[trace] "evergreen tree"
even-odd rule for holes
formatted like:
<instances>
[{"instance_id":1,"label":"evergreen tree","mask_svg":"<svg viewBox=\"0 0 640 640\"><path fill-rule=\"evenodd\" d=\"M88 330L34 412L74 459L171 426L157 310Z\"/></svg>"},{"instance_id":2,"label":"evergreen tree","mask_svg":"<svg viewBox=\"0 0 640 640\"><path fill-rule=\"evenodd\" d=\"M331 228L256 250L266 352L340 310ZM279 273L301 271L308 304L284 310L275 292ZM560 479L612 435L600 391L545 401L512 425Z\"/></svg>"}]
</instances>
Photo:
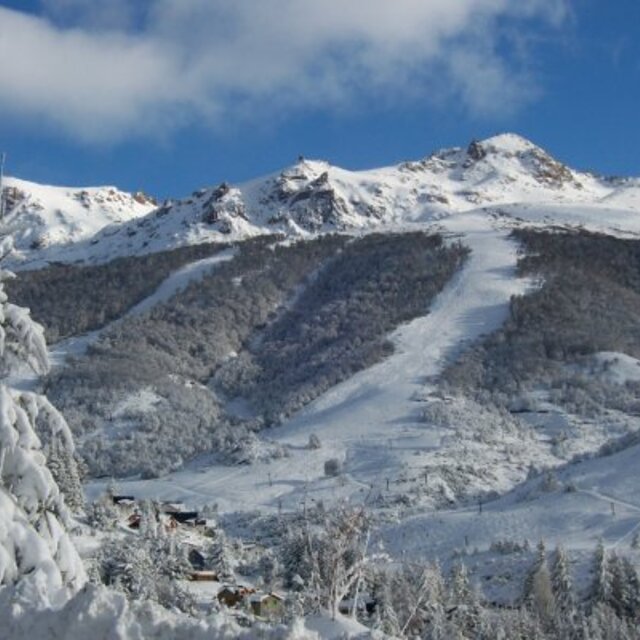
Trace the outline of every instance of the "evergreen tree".
<instances>
[{"instance_id":1,"label":"evergreen tree","mask_svg":"<svg viewBox=\"0 0 640 640\"><path fill-rule=\"evenodd\" d=\"M387 569L381 569L373 572L371 580L371 594L375 603L374 622L374 628L383 632L391 636L398 636L400 632L400 625L394 608L393 587L393 577Z\"/></svg>"},{"instance_id":2,"label":"evergreen tree","mask_svg":"<svg viewBox=\"0 0 640 640\"><path fill-rule=\"evenodd\" d=\"M206 550L206 565L217 572L220 577L231 577L237 562L232 550L230 544L222 530L217 530L215 539L211 541Z\"/></svg>"},{"instance_id":3,"label":"evergreen tree","mask_svg":"<svg viewBox=\"0 0 640 640\"><path fill-rule=\"evenodd\" d=\"M455 622L457 627L463 635L473 637L478 630L480 624L481 612L481 607L476 594L470 583L468 573L464 563L456 563L453 568L450 579L449 588L448 606L452 611L450 618Z\"/></svg>"},{"instance_id":4,"label":"evergreen tree","mask_svg":"<svg viewBox=\"0 0 640 640\"><path fill-rule=\"evenodd\" d=\"M574 615L576 611L576 606L572 582L569 569L568 560L566 553L562 546L558 546L555 551L553 563L551 570L552 587L557 609L561 615L569 617Z\"/></svg>"},{"instance_id":5,"label":"evergreen tree","mask_svg":"<svg viewBox=\"0 0 640 640\"><path fill-rule=\"evenodd\" d=\"M598 544L594 555L592 572L593 576L590 594L590 601L593 607L599 604L604 605L610 603L612 589L611 580L610 565L608 559L608 555L601 539Z\"/></svg>"},{"instance_id":6,"label":"evergreen tree","mask_svg":"<svg viewBox=\"0 0 640 640\"><path fill-rule=\"evenodd\" d=\"M555 613L555 602L551 578L546 558L546 549L543 541L540 541L537 551L537 557L525 583L525 601L527 605L540 622L543 628L548 628L552 625Z\"/></svg>"},{"instance_id":7,"label":"evergreen tree","mask_svg":"<svg viewBox=\"0 0 640 640\"><path fill-rule=\"evenodd\" d=\"M17 391L0 382L0 523L0 586L26 580L43 581L50 596L77 590L85 580L85 574L81 561L66 532L70 518L60 490L47 466L40 439L36 434L36 420L51 407L46 398L37 394ZM47 351L42 327L31 320L28 310L9 304L3 284L14 275L0 267L0 381L26 364L38 374L46 373L49 367ZM52 434L72 443L71 434L64 420L53 420L49 426ZM10 239L0 242L0 264L11 250Z\"/></svg>"},{"instance_id":8,"label":"evergreen tree","mask_svg":"<svg viewBox=\"0 0 640 640\"><path fill-rule=\"evenodd\" d=\"M622 564L624 576L624 594L623 598L624 614L629 620L638 621L640 617L640 579L635 568L629 559L625 557L622 560Z\"/></svg>"},{"instance_id":9,"label":"evergreen tree","mask_svg":"<svg viewBox=\"0 0 640 640\"><path fill-rule=\"evenodd\" d=\"M63 496L66 504L72 512L77 513L82 512L85 506L84 497L77 462L72 451L62 443L61 439L56 437L51 442L47 448L47 465Z\"/></svg>"},{"instance_id":10,"label":"evergreen tree","mask_svg":"<svg viewBox=\"0 0 640 640\"><path fill-rule=\"evenodd\" d=\"M567 638L579 638L581 625L579 621L579 613L576 604L569 568L568 559L566 553L562 547L558 546L555 551L553 563L551 570L551 580L553 593L555 601L555 628L558 634Z\"/></svg>"}]
</instances>

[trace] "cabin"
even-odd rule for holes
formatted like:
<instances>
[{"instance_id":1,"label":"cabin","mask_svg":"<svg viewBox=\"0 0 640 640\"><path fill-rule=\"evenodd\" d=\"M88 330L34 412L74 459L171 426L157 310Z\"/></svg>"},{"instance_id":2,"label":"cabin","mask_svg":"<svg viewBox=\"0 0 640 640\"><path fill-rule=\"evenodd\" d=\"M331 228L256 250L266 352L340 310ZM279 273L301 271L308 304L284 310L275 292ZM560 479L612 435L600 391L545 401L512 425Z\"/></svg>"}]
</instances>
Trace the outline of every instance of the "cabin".
<instances>
[{"instance_id":1,"label":"cabin","mask_svg":"<svg viewBox=\"0 0 640 640\"><path fill-rule=\"evenodd\" d=\"M182 503L176 502L164 502L160 505L159 509L161 513L169 514L174 515L183 512L186 506Z\"/></svg>"},{"instance_id":2,"label":"cabin","mask_svg":"<svg viewBox=\"0 0 640 640\"><path fill-rule=\"evenodd\" d=\"M119 506L135 504L135 497L127 495L112 495L112 503L117 506Z\"/></svg>"},{"instance_id":3,"label":"cabin","mask_svg":"<svg viewBox=\"0 0 640 640\"><path fill-rule=\"evenodd\" d=\"M190 526L195 526L197 520L199 515L197 511L191 512L187 512L184 511L171 514L179 524L184 524Z\"/></svg>"},{"instance_id":4,"label":"cabin","mask_svg":"<svg viewBox=\"0 0 640 640\"><path fill-rule=\"evenodd\" d=\"M133 513L128 517L127 522L127 526L132 529L140 529L141 522L142 518L140 513Z\"/></svg>"},{"instance_id":5,"label":"cabin","mask_svg":"<svg viewBox=\"0 0 640 640\"><path fill-rule=\"evenodd\" d=\"M270 619L278 618L282 616L284 609L284 598L276 593L255 593L250 596L249 601L252 613L258 617Z\"/></svg>"},{"instance_id":6,"label":"cabin","mask_svg":"<svg viewBox=\"0 0 640 640\"><path fill-rule=\"evenodd\" d=\"M246 597L256 592L256 590L252 588L239 585L234 586L226 585L217 593L217 598L220 603L230 608L236 607L242 603Z\"/></svg>"},{"instance_id":7,"label":"cabin","mask_svg":"<svg viewBox=\"0 0 640 640\"><path fill-rule=\"evenodd\" d=\"M196 571L202 571L205 569L206 563L204 555L196 548L191 548L188 553L188 560L192 568Z\"/></svg>"},{"instance_id":8,"label":"cabin","mask_svg":"<svg viewBox=\"0 0 640 640\"><path fill-rule=\"evenodd\" d=\"M219 582L219 577L217 572L210 570L193 570L189 575L190 580L196 582Z\"/></svg>"}]
</instances>

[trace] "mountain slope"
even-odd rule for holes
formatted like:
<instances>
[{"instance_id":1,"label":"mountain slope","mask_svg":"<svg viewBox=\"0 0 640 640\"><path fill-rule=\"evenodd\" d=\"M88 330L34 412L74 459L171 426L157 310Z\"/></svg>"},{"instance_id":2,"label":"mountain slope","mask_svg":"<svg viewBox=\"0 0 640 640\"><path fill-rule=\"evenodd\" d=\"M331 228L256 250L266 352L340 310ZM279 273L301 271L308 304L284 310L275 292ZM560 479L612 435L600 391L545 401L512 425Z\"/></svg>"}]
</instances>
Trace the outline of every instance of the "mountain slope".
<instances>
[{"instance_id":1,"label":"mountain slope","mask_svg":"<svg viewBox=\"0 0 640 640\"><path fill-rule=\"evenodd\" d=\"M75 188L46 186L14 178L6 178L4 191L5 197L5 217L3 225L3 234L9 233L13 235L18 257L24 257L35 251L50 250L64 250L68 245L91 237L107 225L124 223L148 213L156 207L154 201L141 193L129 194L112 187Z\"/></svg>"},{"instance_id":2,"label":"mountain slope","mask_svg":"<svg viewBox=\"0 0 640 640\"><path fill-rule=\"evenodd\" d=\"M587 206L598 209L636 211L640 205L640 180L603 178L573 170L554 159L541 148L514 134L503 134L480 142L474 141L466 149L456 148L437 151L423 160L369 171L348 171L323 162L302 159L282 172L239 185L223 183L216 187L198 190L186 199L166 202L143 216L144 208L127 209L130 219L120 218L88 239L88 233L75 234L74 239L86 238L62 254L58 247L34 247L26 259L33 266L48 260L64 261L83 260L102 262L121 256L159 251L184 245L206 242L236 240L267 233L303 236L320 232L373 229L383 227L434 222L454 214L484 207L499 208L516 203L561 206ZM503 212L506 217L517 217L518 212L507 209ZM116 193L115 198L131 197Z\"/></svg>"}]
</instances>

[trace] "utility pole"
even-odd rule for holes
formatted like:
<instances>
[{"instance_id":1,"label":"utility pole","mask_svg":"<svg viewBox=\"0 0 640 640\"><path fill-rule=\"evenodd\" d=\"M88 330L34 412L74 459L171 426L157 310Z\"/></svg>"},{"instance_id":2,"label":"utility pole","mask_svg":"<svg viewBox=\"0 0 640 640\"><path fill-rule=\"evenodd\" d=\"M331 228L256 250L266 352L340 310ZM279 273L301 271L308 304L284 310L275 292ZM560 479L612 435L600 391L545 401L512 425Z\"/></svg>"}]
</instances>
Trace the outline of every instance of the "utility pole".
<instances>
[{"instance_id":1,"label":"utility pole","mask_svg":"<svg viewBox=\"0 0 640 640\"><path fill-rule=\"evenodd\" d=\"M4 167L6 159L6 153L3 152L0 156L0 220L4 219L5 211L5 201L3 180L4 176Z\"/></svg>"}]
</instances>

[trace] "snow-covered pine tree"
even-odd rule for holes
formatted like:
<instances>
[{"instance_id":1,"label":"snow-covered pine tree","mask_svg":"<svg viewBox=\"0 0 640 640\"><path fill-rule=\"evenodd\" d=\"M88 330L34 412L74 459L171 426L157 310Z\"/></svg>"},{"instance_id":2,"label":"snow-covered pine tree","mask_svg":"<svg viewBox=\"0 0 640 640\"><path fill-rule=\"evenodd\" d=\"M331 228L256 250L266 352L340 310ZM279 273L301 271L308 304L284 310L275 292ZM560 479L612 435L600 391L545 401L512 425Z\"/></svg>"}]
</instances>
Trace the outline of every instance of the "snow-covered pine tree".
<instances>
[{"instance_id":1,"label":"snow-covered pine tree","mask_svg":"<svg viewBox=\"0 0 640 640\"><path fill-rule=\"evenodd\" d=\"M65 503L74 514L84 510L84 497L77 464L72 451L58 438L54 438L47 448L47 465L52 475L64 497Z\"/></svg>"},{"instance_id":2,"label":"snow-covered pine tree","mask_svg":"<svg viewBox=\"0 0 640 640\"><path fill-rule=\"evenodd\" d=\"M634 566L627 557L622 559L622 564L624 575L624 592L623 601L625 609L625 616L631 620L638 620L640 616L640 578Z\"/></svg>"},{"instance_id":3,"label":"snow-covered pine tree","mask_svg":"<svg viewBox=\"0 0 640 640\"><path fill-rule=\"evenodd\" d=\"M601 540L596 548L593 563L593 578L590 595L590 600L593 608L599 604L609 604L611 597L612 583L608 555Z\"/></svg>"},{"instance_id":4,"label":"snow-covered pine tree","mask_svg":"<svg viewBox=\"0 0 640 640\"><path fill-rule=\"evenodd\" d=\"M217 529L215 538L210 543L205 550L206 562L206 566L216 571L220 577L228 578L234 575L234 569L237 564L237 560L234 555L230 544L222 529Z\"/></svg>"},{"instance_id":5,"label":"snow-covered pine tree","mask_svg":"<svg viewBox=\"0 0 640 640\"><path fill-rule=\"evenodd\" d=\"M374 612L374 618L373 625L375 629L392 636L399 636L400 630L400 624L394 608L394 601L393 576L388 569L384 569L373 570L371 577L371 594L373 599L376 604Z\"/></svg>"},{"instance_id":6,"label":"snow-covered pine tree","mask_svg":"<svg viewBox=\"0 0 640 640\"><path fill-rule=\"evenodd\" d=\"M525 603L529 606L531 611L536 615L540 623L543 628L549 628L553 621L555 614L555 600L552 585L551 577L547 563L546 556L546 549L543 541L540 541L537 550L537 557L525 583Z\"/></svg>"},{"instance_id":7,"label":"snow-covered pine tree","mask_svg":"<svg viewBox=\"0 0 640 640\"><path fill-rule=\"evenodd\" d=\"M461 562L455 564L452 569L449 583L448 606L451 611L450 617L452 621L461 633L466 637L470 634L472 636L478 628L482 612L481 607L476 594L470 582L468 573L465 564Z\"/></svg>"},{"instance_id":8,"label":"snow-covered pine tree","mask_svg":"<svg viewBox=\"0 0 640 640\"><path fill-rule=\"evenodd\" d=\"M69 516L60 491L47 466L41 443L35 431L36 420L51 406L43 396L11 389L6 383L7 376L28 364L39 375L48 371L48 356L42 327L31 319L28 310L9 303L3 284L14 275L0 266L0 586L19 583L25 586L27 581L37 586L40 593L51 599L58 601L79 588L85 580L85 573L81 561L66 532ZM50 425L53 435L72 443L71 433L63 419ZM0 242L0 265L13 248L9 238Z\"/></svg>"},{"instance_id":9,"label":"snow-covered pine tree","mask_svg":"<svg viewBox=\"0 0 640 640\"><path fill-rule=\"evenodd\" d=\"M565 551L562 546L558 546L555 551L553 562L551 569L551 576L552 586L558 613L564 618L576 616L576 606L572 582L569 570L568 558Z\"/></svg>"}]
</instances>

